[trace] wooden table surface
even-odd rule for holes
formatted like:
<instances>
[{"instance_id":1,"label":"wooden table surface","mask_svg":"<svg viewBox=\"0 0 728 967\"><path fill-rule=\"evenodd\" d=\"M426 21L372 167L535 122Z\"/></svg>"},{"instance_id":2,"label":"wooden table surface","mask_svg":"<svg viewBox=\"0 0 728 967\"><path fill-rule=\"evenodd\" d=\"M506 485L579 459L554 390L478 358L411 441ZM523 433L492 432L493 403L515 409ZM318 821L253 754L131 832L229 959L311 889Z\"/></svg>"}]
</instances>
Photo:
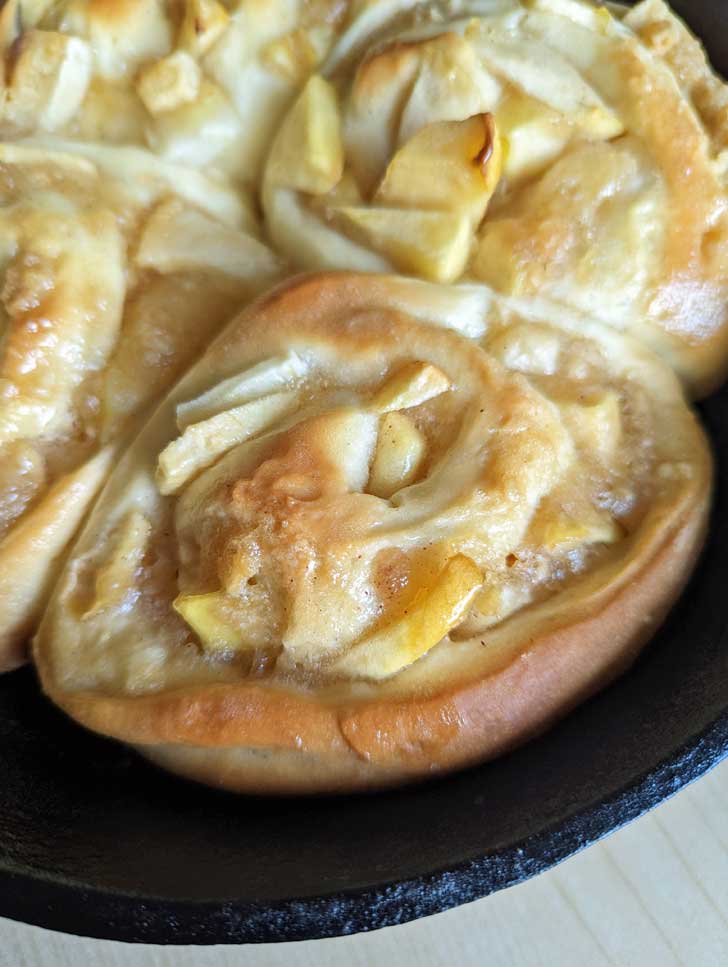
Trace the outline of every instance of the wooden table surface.
<instances>
[{"instance_id":1,"label":"wooden table surface","mask_svg":"<svg viewBox=\"0 0 728 967\"><path fill-rule=\"evenodd\" d=\"M728 964L728 760L656 810L547 873L528 882L466 906L421 921L368 934L331 940L250 947L172 947L136 946L71 937L0 919L0 967L204 967L320 967L374 965L413 967L476 967L674 967L723 967Z\"/></svg>"}]
</instances>

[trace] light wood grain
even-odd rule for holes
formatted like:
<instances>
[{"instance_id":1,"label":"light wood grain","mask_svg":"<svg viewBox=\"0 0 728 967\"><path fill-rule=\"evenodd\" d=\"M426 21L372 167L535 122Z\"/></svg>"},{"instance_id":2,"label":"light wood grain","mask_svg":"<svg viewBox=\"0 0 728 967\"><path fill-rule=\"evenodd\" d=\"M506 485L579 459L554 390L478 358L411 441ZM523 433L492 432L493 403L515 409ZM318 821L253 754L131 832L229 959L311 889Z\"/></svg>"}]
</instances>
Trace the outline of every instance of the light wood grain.
<instances>
[{"instance_id":1,"label":"light wood grain","mask_svg":"<svg viewBox=\"0 0 728 967\"><path fill-rule=\"evenodd\" d=\"M675 967L717 967L728 964L728 768L728 761L640 820L539 878L464 907L418 922L370 934L333 940L239 948L141 947L69 937L0 919L0 967L216 967L357 967L385 964L395 967L483 967Z\"/></svg>"}]
</instances>

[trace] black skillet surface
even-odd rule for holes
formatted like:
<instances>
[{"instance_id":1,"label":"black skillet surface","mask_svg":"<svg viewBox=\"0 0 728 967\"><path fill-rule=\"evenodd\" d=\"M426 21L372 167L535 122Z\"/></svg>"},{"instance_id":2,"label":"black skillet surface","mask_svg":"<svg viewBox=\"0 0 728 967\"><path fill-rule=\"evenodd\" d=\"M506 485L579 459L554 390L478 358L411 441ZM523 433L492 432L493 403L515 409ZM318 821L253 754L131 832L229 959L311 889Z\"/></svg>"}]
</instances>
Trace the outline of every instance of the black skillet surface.
<instances>
[{"instance_id":1,"label":"black skillet surface","mask_svg":"<svg viewBox=\"0 0 728 967\"><path fill-rule=\"evenodd\" d=\"M707 551L689 588L665 626L630 673L539 740L501 760L450 778L400 792L357 797L286 800L238 798L197 787L159 773L119 746L83 732L42 700L29 669L0 679L0 914L59 930L127 941L180 944L295 940L371 930L444 910L516 883L542 871L647 810L715 764L728 748L728 393L724 392L702 409L720 459L715 513ZM685 1L675 4L707 43L715 64L728 74L728 3Z\"/></svg>"}]
</instances>

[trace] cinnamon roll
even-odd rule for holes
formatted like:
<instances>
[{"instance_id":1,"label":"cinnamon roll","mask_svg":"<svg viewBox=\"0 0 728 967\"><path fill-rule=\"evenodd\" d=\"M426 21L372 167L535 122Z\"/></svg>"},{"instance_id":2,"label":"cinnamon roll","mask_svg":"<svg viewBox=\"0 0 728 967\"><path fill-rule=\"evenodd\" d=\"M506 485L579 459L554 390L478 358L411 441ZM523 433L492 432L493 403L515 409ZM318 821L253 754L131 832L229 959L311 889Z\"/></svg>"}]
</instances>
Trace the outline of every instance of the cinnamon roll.
<instances>
[{"instance_id":1,"label":"cinnamon roll","mask_svg":"<svg viewBox=\"0 0 728 967\"><path fill-rule=\"evenodd\" d=\"M44 690L84 726L132 744L151 759L183 775L235 790L312 792L386 786L492 757L542 729L627 667L683 587L701 543L710 491L710 458L705 439L670 368L631 338L553 306L500 295L482 286L442 286L396 277L333 273L298 278L264 296L232 322L170 394L119 462L64 568L35 642L34 654Z\"/></svg>"},{"instance_id":2,"label":"cinnamon roll","mask_svg":"<svg viewBox=\"0 0 728 967\"><path fill-rule=\"evenodd\" d=\"M707 393L724 378L728 356L728 215L726 189L728 88L712 71L699 44L661 0L644 0L631 10L575 0L456 0L409 7L353 51L338 43L317 75L311 77L280 127L266 163L262 197L269 233L275 245L303 269L344 268L374 272L398 271L440 283L477 278L507 295L546 297L637 337L662 354L697 396Z\"/></svg>"}]
</instances>

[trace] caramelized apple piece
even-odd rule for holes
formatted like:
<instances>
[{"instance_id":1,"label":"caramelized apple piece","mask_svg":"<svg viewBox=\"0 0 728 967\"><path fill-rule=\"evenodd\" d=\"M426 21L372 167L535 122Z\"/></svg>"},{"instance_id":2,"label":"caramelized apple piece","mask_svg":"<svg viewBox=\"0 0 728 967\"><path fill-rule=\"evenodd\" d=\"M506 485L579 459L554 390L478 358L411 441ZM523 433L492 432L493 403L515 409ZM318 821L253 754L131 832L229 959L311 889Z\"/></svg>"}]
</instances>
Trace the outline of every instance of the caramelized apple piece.
<instances>
[{"instance_id":1,"label":"caramelized apple piece","mask_svg":"<svg viewBox=\"0 0 728 967\"><path fill-rule=\"evenodd\" d=\"M137 92L148 111L154 115L177 108L196 99L198 95L202 76L199 66L190 53L179 50L151 64L141 72L136 84Z\"/></svg>"},{"instance_id":2,"label":"caramelized apple piece","mask_svg":"<svg viewBox=\"0 0 728 967\"><path fill-rule=\"evenodd\" d=\"M222 653L238 651L244 646L243 636L232 614L232 602L224 592L218 591L201 594L181 594L173 601L173 606L198 637L205 651L213 653Z\"/></svg>"},{"instance_id":3,"label":"caramelized apple piece","mask_svg":"<svg viewBox=\"0 0 728 967\"><path fill-rule=\"evenodd\" d=\"M273 145L265 176L267 186L290 188L315 195L324 194L332 189L342 176L344 160L341 132L341 121L336 91L330 83L317 75L310 78L292 109L283 123Z\"/></svg>"},{"instance_id":4,"label":"caramelized apple piece","mask_svg":"<svg viewBox=\"0 0 728 967\"><path fill-rule=\"evenodd\" d=\"M622 528L609 514L596 508L590 503L583 501L574 509L565 509L553 501L546 501L536 514L529 529L528 540L537 547L552 551L567 549L571 546L599 543L610 544L620 540L623 535Z\"/></svg>"},{"instance_id":5,"label":"caramelized apple piece","mask_svg":"<svg viewBox=\"0 0 728 967\"><path fill-rule=\"evenodd\" d=\"M469 557L459 554L449 560L431 587L419 589L402 615L361 641L334 663L333 669L343 675L379 680L393 675L423 656L463 620L483 581L481 571Z\"/></svg>"},{"instance_id":6,"label":"caramelized apple piece","mask_svg":"<svg viewBox=\"0 0 728 967\"><path fill-rule=\"evenodd\" d=\"M389 499L393 494L416 480L426 453L426 439L408 416L396 411L385 414L380 423L378 438L367 487L367 492L384 499Z\"/></svg>"},{"instance_id":7,"label":"caramelized apple piece","mask_svg":"<svg viewBox=\"0 0 728 967\"><path fill-rule=\"evenodd\" d=\"M370 403L371 408L381 413L413 407L419 405L451 388L450 380L444 372L433 364L416 361L407 364L393 374L375 394Z\"/></svg>"},{"instance_id":8,"label":"caramelized apple piece","mask_svg":"<svg viewBox=\"0 0 728 967\"><path fill-rule=\"evenodd\" d=\"M437 122L424 127L396 152L373 199L376 205L457 212L468 216L474 228L481 221L500 177L502 162L501 143L492 114L480 114L462 121Z\"/></svg>"},{"instance_id":9,"label":"caramelized apple piece","mask_svg":"<svg viewBox=\"0 0 728 967\"><path fill-rule=\"evenodd\" d=\"M444 283L452 282L462 274L469 256L472 235L470 218L466 215L448 212L348 206L333 210L343 227L358 235L364 243L388 258L402 271L421 276L427 280Z\"/></svg>"}]
</instances>

